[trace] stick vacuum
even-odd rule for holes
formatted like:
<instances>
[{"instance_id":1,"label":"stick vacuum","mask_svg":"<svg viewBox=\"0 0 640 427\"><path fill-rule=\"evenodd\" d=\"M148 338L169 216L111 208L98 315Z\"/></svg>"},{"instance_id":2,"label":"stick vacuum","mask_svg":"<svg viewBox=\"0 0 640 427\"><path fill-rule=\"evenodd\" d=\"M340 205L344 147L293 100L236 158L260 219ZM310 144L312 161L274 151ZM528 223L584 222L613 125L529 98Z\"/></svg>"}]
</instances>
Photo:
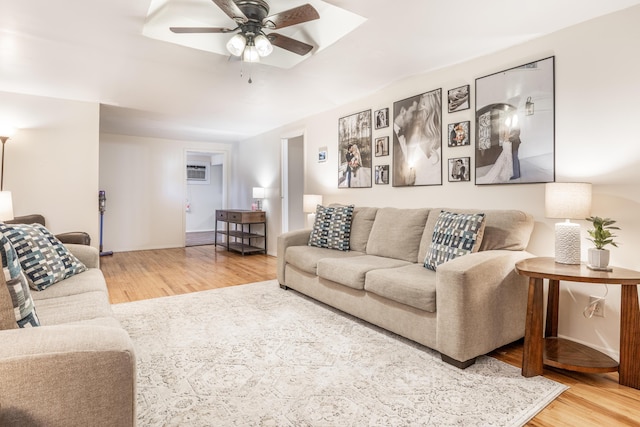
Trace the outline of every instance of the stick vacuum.
<instances>
[{"instance_id":1,"label":"stick vacuum","mask_svg":"<svg viewBox=\"0 0 640 427\"><path fill-rule=\"evenodd\" d=\"M105 191L101 190L99 192L99 201L100 223L100 236L99 248L100 256L106 256L113 255L113 251L103 251L103 223L104 213L106 210L106 195Z\"/></svg>"}]
</instances>

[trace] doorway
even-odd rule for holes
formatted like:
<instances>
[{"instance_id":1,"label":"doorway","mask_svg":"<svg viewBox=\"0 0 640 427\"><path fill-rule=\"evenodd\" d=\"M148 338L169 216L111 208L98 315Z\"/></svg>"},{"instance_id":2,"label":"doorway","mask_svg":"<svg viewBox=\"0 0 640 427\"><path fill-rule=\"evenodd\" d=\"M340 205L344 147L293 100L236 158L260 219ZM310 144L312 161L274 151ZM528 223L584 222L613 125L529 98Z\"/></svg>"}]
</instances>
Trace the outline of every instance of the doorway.
<instances>
[{"instance_id":1,"label":"doorway","mask_svg":"<svg viewBox=\"0 0 640 427\"><path fill-rule=\"evenodd\" d=\"M305 228L305 215L303 211L304 177L304 135L300 134L289 138L282 138L282 192L281 196L282 200L282 232Z\"/></svg>"},{"instance_id":2,"label":"doorway","mask_svg":"<svg viewBox=\"0 0 640 427\"><path fill-rule=\"evenodd\" d=\"M212 245L215 241L215 210L226 208L226 190L227 186L226 173L226 153L217 151L187 151L185 156L186 178L185 207L184 216L185 246Z\"/></svg>"}]
</instances>

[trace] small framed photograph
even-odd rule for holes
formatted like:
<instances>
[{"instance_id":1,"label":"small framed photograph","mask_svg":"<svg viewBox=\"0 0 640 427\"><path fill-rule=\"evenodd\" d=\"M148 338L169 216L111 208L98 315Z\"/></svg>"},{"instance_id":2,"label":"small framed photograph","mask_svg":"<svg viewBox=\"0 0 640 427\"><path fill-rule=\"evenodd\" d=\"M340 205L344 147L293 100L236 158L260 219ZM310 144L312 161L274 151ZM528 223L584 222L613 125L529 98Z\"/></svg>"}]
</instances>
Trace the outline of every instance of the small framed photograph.
<instances>
[{"instance_id":1,"label":"small framed photograph","mask_svg":"<svg viewBox=\"0 0 640 427\"><path fill-rule=\"evenodd\" d=\"M470 137L469 133L470 125L470 121L460 122L452 123L448 124L448 146L451 147L463 146L470 145Z\"/></svg>"},{"instance_id":2,"label":"small framed photograph","mask_svg":"<svg viewBox=\"0 0 640 427\"><path fill-rule=\"evenodd\" d=\"M325 146L321 147L320 146L318 153L318 162L326 162L327 158L327 147Z\"/></svg>"},{"instance_id":3,"label":"small framed photograph","mask_svg":"<svg viewBox=\"0 0 640 427\"><path fill-rule=\"evenodd\" d=\"M388 156L389 154L389 138L390 137L387 136L383 137L375 138L375 156L377 157L384 156Z\"/></svg>"},{"instance_id":4,"label":"small framed photograph","mask_svg":"<svg viewBox=\"0 0 640 427\"><path fill-rule=\"evenodd\" d=\"M375 122L375 130L385 128L389 126L389 108L382 108L384 109L376 110L374 114Z\"/></svg>"},{"instance_id":5,"label":"small framed photograph","mask_svg":"<svg viewBox=\"0 0 640 427\"><path fill-rule=\"evenodd\" d=\"M448 91L448 113L465 110L470 108L470 100L469 102L470 94L470 85L465 85L449 90Z\"/></svg>"},{"instance_id":6,"label":"small framed photograph","mask_svg":"<svg viewBox=\"0 0 640 427\"><path fill-rule=\"evenodd\" d=\"M460 157L456 158L448 158L448 182L455 182L470 181L470 157Z\"/></svg>"},{"instance_id":7,"label":"small framed photograph","mask_svg":"<svg viewBox=\"0 0 640 427\"><path fill-rule=\"evenodd\" d=\"M389 165L376 165L375 168L375 183L380 185L389 184Z\"/></svg>"}]
</instances>

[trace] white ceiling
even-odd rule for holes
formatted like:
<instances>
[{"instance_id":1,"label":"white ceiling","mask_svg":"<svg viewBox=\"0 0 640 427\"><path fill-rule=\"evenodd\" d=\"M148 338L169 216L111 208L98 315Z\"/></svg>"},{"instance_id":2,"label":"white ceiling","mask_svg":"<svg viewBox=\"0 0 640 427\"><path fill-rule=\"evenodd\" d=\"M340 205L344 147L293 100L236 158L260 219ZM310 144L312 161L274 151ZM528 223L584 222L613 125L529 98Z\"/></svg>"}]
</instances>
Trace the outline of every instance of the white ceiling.
<instances>
[{"instance_id":1,"label":"white ceiling","mask_svg":"<svg viewBox=\"0 0 640 427\"><path fill-rule=\"evenodd\" d=\"M101 130L105 132L186 140L237 141L369 95L398 80L496 51L589 19L638 4L640 0L538 0L534 1L478 0L323 0L330 4L364 18L364 22L338 41L321 50L314 50L309 58L289 69L263 65L246 66L225 56L146 37L142 33L151 0L0 0L0 91L14 92L102 103ZM287 9L303 4L305 0L287 1ZM270 14L281 11L272 6ZM250 74L254 83L246 83ZM226 35L210 34L212 38Z\"/></svg>"}]
</instances>

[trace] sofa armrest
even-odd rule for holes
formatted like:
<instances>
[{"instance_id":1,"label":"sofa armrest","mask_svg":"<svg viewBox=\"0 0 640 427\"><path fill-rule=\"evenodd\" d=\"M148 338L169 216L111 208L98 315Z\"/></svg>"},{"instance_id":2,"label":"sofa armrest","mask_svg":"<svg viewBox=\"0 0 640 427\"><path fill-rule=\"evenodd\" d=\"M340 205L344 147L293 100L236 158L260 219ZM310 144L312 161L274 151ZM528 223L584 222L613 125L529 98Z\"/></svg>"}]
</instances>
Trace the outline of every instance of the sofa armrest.
<instances>
[{"instance_id":1,"label":"sofa armrest","mask_svg":"<svg viewBox=\"0 0 640 427\"><path fill-rule=\"evenodd\" d=\"M515 272L515 263L523 259L535 256L525 251L491 250L474 253L460 257L438 266L436 275L437 345L442 353L460 362L464 362L521 338L524 334L527 300L527 279Z\"/></svg>"},{"instance_id":2,"label":"sofa armrest","mask_svg":"<svg viewBox=\"0 0 640 427\"><path fill-rule=\"evenodd\" d=\"M135 359L132 341L123 329L82 325L56 325L33 328L0 331L0 418L0 425L75 426L101 425L108 426L133 426L135 422L135 386L136 382Z\"/></svg>"},{"instance_id":3,"label":"sofa armrest","mask_svg":"<svg viewBox=\"0 0 640 427\"><path fill-rule=\"evenodd\" d=\"M277 276L279 284L285 284L284 276L286 263L285 258L286 249L291 246L307 246L311 232L311 229L301 229L284 233L278 236L277 241L277 260L278 264L277 269Z\"/></svg>"},{"instance_id":4,"label":"sofa armrest","mask_svg":"<svg viewBox=\"0 0 640 427\"><path fill-rule=\"evenodd\" d=\"M89 268L100 268L100 258L98 249L94 247L81 244L76 244L68 243L64 245L70 252L84 264Z\"/></svg>"}]
</instances>

